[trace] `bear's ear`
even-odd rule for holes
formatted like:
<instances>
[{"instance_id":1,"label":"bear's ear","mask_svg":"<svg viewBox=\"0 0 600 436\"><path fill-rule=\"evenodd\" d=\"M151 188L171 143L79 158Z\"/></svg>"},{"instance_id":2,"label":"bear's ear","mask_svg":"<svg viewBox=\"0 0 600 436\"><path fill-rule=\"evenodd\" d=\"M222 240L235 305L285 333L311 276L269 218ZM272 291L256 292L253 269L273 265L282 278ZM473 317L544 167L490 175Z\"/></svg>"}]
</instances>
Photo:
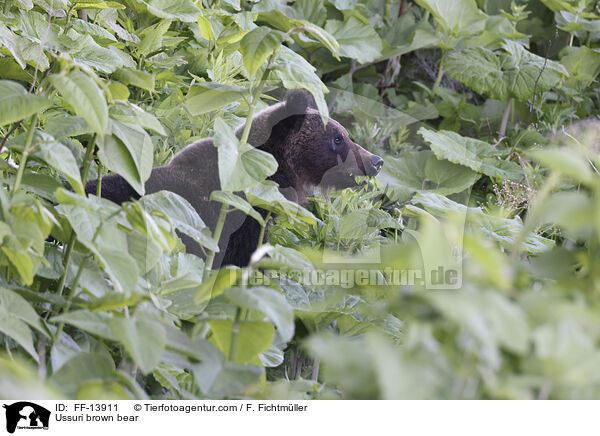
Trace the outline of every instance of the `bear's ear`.
<instances>
[{"instance_id":1,"label":"bear's ear","mask_svg":"<svg viewBox=\"0 0 600 436\"><path fill-rule=\"evenodd\" d=\"M312 109L317 110L317 106L313 96L310 92L304 89L295 89L287 92L286 97L286 112L290 115L297 115L306 114L308 111L308 109Z\"/></svg>"},{"instance_id":2,"label":"bear's ear","mask_svg":"<svg viewBox=\"0 0 600 436\"><path fill-rule=\"evenodd\" d=\"M249 143L256 147L260 146L266 142L271 135L273 127L282 121L294 116L307 114L312 109L316 109L316 103L309 91L297 89L288 91L285 100L269 107L258 113L253 119L248 140ZM243 125L236 129L236 134L240 139L243 129Z\"/></svg>"}]
</instances>

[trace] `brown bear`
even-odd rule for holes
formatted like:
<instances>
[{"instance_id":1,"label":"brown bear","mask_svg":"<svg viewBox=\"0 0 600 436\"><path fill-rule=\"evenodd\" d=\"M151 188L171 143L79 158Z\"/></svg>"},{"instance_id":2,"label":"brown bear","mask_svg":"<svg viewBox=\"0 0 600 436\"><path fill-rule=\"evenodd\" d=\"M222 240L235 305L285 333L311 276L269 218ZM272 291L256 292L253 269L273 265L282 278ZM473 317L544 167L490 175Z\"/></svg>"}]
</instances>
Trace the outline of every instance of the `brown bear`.
<instances>
[{"instance_id":1,"label":"brown bear","mask_svg":"<svg viewBox=\"0 0 600 436\"><path fill-rule=\"evenodd\" d=\"M287 93L285 101L276 104L258 113L253 119L248 141L252 145L272 154L278 163L278 169L269 179L278 183L281 191L288 199L302 203L306 203L306 188L312 185L324 188L333 187L343 188L354 185L354 175L376 176L384 162L382 158L367 151L351 140L345 128L331 118L325 127L310 92L302 90L294 90ZM152 169L151 175L145 184L146 193L168 190L177 193L189 201L209 228L214 229L222 204L209 200L210 193L220 189L218 169L218 153L212 138L205 138L188 145L175 155L168 165ZM229 264L246 267L258 243L260 228L258 222L239 211L228 213L219 243L220 251L215 257L213 267ZM102 178L101 196L117 203L139 198L139 194L119 175L112 174ZM205 258L203 251L198 243L185 235L181 235L187 251ZM96 193L96 181L92 180L85 185L87 194ZM236 130L236 136L241 137L243 126Z\"/></svg>"}]
</instances>

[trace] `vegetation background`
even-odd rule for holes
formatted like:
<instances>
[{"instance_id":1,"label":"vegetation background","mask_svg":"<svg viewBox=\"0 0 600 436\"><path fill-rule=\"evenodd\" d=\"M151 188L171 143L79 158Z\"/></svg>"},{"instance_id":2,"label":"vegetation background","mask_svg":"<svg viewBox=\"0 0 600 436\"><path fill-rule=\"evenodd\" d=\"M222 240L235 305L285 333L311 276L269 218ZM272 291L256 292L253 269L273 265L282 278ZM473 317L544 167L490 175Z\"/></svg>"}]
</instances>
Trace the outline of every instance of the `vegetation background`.
<instances>
[{"instance_id":1,"label":"vegetation background","mask_svg":"<svg viewBox=\"0 0 600 436\"><path fill-rule=\"evenodd\" d=\"M0 395L5 398L152 398L175 399L216 398L456 398L600 398L600 139L598 77L600 70L600 15L597 2L582 0L329 0L214 0L3 0L0 14ZM238 142L232 130L284 95L283 89L306 88L314 95L322 115L342 120L356 142L386 158L383 173L360 187L314 198L308 210L286 201L266 179L277 168L273 157L256 150L242 153L247 134ZM187 143L215 135L223 190L211 195L226 211L239 208L266 225L256 206L276 214L267 245L261 246L247 267L212 270L201 259L185 253L175 228L200 242L211 260L216 238L184 199L164 191L120 206L83 194L86 181L112 171L121 174L140 194L152 167L164 164ZM343 286L284 275L262 285L244 285L265 271L337 269L374 269L379 282ZM388 269L422 271L425 282L394 284L383 280ZM457 270L459 280L439 287L439 270Z\"/></svg>"}]
</instances>

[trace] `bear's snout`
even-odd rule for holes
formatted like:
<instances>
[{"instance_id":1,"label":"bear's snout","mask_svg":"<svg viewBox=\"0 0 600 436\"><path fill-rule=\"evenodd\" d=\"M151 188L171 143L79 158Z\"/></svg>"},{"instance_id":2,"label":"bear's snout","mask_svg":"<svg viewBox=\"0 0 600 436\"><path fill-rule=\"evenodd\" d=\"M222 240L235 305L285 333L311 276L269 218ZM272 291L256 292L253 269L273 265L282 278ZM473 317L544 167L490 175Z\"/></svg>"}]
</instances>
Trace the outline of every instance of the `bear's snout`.
<instances>
[{"instance_id":1,"label":"bear's snout","mask_svg":"<svg viewBox=\"0 0 600 436\"><path fill-rule=\"evenodd\" d=\"M381 157L377 155L373 155L370 159L369 165L367 165L367 171L368 175L372 176L376 176L380 171L384 163L384 161Z\"/></svg>"}]
</instances>

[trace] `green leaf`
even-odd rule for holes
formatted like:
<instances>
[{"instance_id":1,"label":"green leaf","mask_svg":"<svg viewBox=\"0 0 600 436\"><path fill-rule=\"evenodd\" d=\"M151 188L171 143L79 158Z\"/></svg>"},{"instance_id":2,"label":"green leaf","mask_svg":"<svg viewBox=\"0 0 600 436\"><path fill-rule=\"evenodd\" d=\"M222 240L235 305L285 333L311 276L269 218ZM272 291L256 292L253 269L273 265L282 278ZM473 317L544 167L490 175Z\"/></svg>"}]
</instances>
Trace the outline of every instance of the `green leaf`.
<instances>
[{"instance_id":1,"label":"green leaf","mask_svg":"<svg viewBox=\"0 0 600 436\"><path fill-rule=\"evenodd\" d=\"M119 340L143 373L148 374L157 366L160 361L166 345L166 332L163 326L154 320L136 317L130 318L115 317L109 321L112 332Z\"/></svg>"},{"instance_id":2,"label":"green leaf","mask_svg":"<svg viewBox=\"0 0 600 436\"><path fill-rule=\"evenodd\" d=\"M105 246L101 246L97 248L86 242L85 246L94 253L104 269L111 279L116 290L120 292L130 293L136 286L139 275L139 271L136 262L128 253L118 249L109 248Z\"/></svg>"},{"instance_id":3,"label":"green leaf","mask_svg":"<svg viewBox=\"0 0 600 436\"><path fill-rule=\"evenodd\" d=\"M215 130L214 143L218 150L218 156L219 176L222 189L226 191L240 191L259 184L265 180L265 178L275 173L277 169L277 162L271 154L255 148L247 144L241 144L235 135L234 130L219 117L215 122Z\"/></svg>"},{"instance_id":4,"label":"green leaf","mask_svg":"<svg viewBox=\"0 0 600 436\"><path fill-rule=\"evenodd\" d=\"M25 119L34 114L42 112L51 106L51 102L45 97L27 93L27 90L18 83L6 80L0 80L0 125L10 124Z\"/></svg>"},{"instance_id":5,"label":"green leaf","mask_svg":"<svg viewBox=\"0 0 600 436\"><path fill-rule=\"evenodd\" d=\"M516 244L520 239L524 231L524 226L519 216L509 219L486 214L481 208L468 207L438 194L432 193L416 194L412 199L413 203L423 206L428 213L436 217L461 217L466 220L469 231L478 231L490 239L495 241L507 249L514 249ZM554 246L554 241L532 232L526 232L523 243L524 249L533 254L545 252Z\"/></svg>"},{"instance_id":6,"label":"green leaf","mask_svg":"<svg viewBox=\"0 0 600 436\"><path fill-rule=\"evenodd\" d=\"M541 150L533 150L527 154L544 166L551 169L559 174L569 177L578 182L589 184L594 182L595 178L589 163L584 157L567 148L545 148Z\"/></svg>"},{"instance_id":7,"label":"green leaf","mask_svg":"<svg viewBox=\"0 0 600 436\"><path fill-rule=\"evenodd\" d=\"M64 145L58 142L48 135L40 131L38 136L40 140L37 144L37 148L34 155L43 160L49 165L64 175L69 181L74 190L81 195L85 195L80 175L80 171L77 162L70 149Z\"/></svg>"},{"instance_id":8,"label":"green leaf","mask_svg":"<svg viewBox=\"0 0 600 436\"><path fill-rule=\"evenodd\" d=\"M498 293L493 292L467 291L460 290L452 293L441 291L429 291L425 297L434 304L436 308L452 321L463 327L483 344L492 354L494 359L500 359L495 349L498 345L514 353L523 354L527 351L529 343L529 330L525 315L522 310L517 304Z\"/></svg>"},{"instance_id":9,"label":"green leaf","mask_svg":"<svg viewBox=\"0 0 600 436\"><path fill-rule=\"evenodd\" d=\"M253 206L261 208L272 212L277 215L283 215L293 219L298 219L310 224L316 224L317 220L315 216L309 211L297 203L286 199L283 194L279 191L278 187L273 181L265 181L264 183L248 188L246 191L248 202Z\"/></svg>"},{"instance_id":10,"label":"green leaf","mask_svg":"<svg viewBox=\"0 0 600 436\"><path fill-rule=\"evenodd\" d=\"M297 89L301 88L306 89L313 95L319 111L324 121L327 121L329 114L327 104L325 100L324 95L327 89L319 77L315 73L316 69L301 56L292 50L282 45L279 50L278 55L274 63L273 72L281 81L286 89Z\"/></svg>"},{"instance_id":11,"label":"green leaf","mask_svg":"<svg viewBox=\"0 0 600 436\"><path fill-rule=\"evenodd\" d=\"M31 285L33 281L34 274L35 274L34 265L31 257L23 253L5 246L4 245L1 249L15 269L16 269L22 281L27 285ZM37 269L36 265L35 269Z\"/></svg>"},{"instance_id":12,"label":"green leaf","mask_svg":"<svg viewBox=\"0 0 600 436\"><path fill-rule=\"evenodd\" d=\"M595 79L600 72L600 52L582 45L581 47L566 47L563 53L562 51L560 62L566 68L569 73L570 77L589 83Z\"/></svg>"},{"instance_id":13,"label":"green leaf","mask_svg":"<svg viewBox=\"0 0 600 436\"><path fill-rule=\"evenodd\" d=\"M115 137L119 138L126 147L136 167L140 183L143 184L150 176L152 170L153 158L153 144L149 136L143 128L135 124L130 124L110 119L110 129ZM142 192L138 191L143 195L144 191L142 188Z\"/></svg>"},{"instance_id":14,"label":"green leaf","mask_svg":"<svg viewBox=\"0 0 600 436\"><path fill-rule=\"evenodd\" d=\"M223 84L212 82L197 83L190 88L186 97L186 106L189 110L191 114L195 116L217 110L233 102L249 97L250 93L249 89L236 86Z\"/></svg>"},{"instance_id":15,"label":"green leaf","mask_svg":"<svg viewBox=\"0 0 600 436\"><path fill-rule=\"evenodd\" d=\"M37 354L34 349L30 331L26 324L28 324L37 330L45 336L49 337L47 330L38 314L35 311L28 301L18 294L10 290L0 287L0 330L17 341L22 346L33 356L37 359Z\"/></svg>"},{"instance_id":16,"label":"green leaf","mask_svg":"<svg viewBox=\"0 0 600 436\"><path fill-rule=\"evenodd\" d=\"M94 80L84 73L77 71L73 71L66 75L53 74L48 78L52 84L57 90L61 96L74 110L76 114L86 120L92 129L100 136L104 135L107 127L108 113L107 105L102 92Z\"/></svg>"},{"instance_id":17,"label":"green leaf","mask_svg":"<svg viewBox=\"0 0 600 436\"><path fill-rule=\"evenodd\" d=\"M111 381L115 376L115 365L109 354L105 352L80 352L70 359L50 376L50 382L70 397L75 397L79 389L85 384L91 381Z\"/></svg>"},{"instance_id":18,"label":"green leaf","mask_svg":"<svg viewBox=\"0 0 600 436\"><path fill-rule=\"evenodd\" d=\"M213 251L219 252L219 248L217 242L213 239L210 231L192 206L186 199L171 191L161 191L140 198L140 202L145 210L167 216L174 224L178 230L187 235L203 246Z\"/></svg>"},{"instance_id":19,"label":"green leaf","mask_svg":"<svg viewBox=\"0 0 600 436\"><path fill-rule=\"evenodd\" d=\"M451 162L469 167L474 171L484 174L492 178L519 180L523 178L523 172L519 166L513 162L501 160L499 152L488 143L475 139L462 136L454 132L448 131L441 131L437 132L421 127L418 132L430 145L432 150L438 159L445 159Z\"/></svg>"},{"instance_id":20,"label":"green leaf","mask_svg":"<svg viewBox=\"0 0 600 436\"><path fill-rule=\"evenodd\" d=\"M256 266L265 269L296 269L313 270L314 268L309 259L303 254L294 248L288 247L284 247L279 245L273 246L265 244L258 249L252 257L252 262L257 262Z\"/></svg>"},{"instance_id":21,"label":"green leaf","mask_svg":"<svg viewBox=\"0 0 600 436\"><path fill-rule=\"evenodd\" d=\"M430 12L444 33L458 35L462 33L474 33L483 30L485 16L480 12L475 0L416 0L416 3Z\"/></svg>"},{"instance_id":22,"label":"green leaf","mask_svg":"<svg viewBox=\"0 0 600 436\"><path fill-rule=\"evenodd\" d=\"M434 191L443 195L448 195L460 192L472 186L481 176L477 173L468 169L461 165L457 165L445 160L438 160L434 155L427 160L425 167L425 177L435 185Z\"/></svg>"},{"instance_id":23,"label":"green leaf","mask_svg":"<svg viewBox=\"0 0 600 436\"><path fill-rule=\"evenodd\" d=\"M339 61L340 59L338 55L340 46L334 36L319 26L307 20L295 20L290 20L290 24L296 27L300 31L309 36L314 38L321 43L324 47L328 49L333 56ZM299 37L302 43L306 44L306 37Z\"/></svg>"},{"instance_id":24,"label":"green leaf","mask_svg":"<svg viewBox=\"0 0 600 436\"><path fill-rule=\"evenodd\" d=\"M255 210L252 207L249 203L239 196L231 192L223 191L213 191L210 196L210 200L219 202L233 207L239 210L252 217L262 225L265 224L264 220L260 214Z\"/></svg>"},{"instance_id":25,"label":"green leaf","mask_svg":"<svg viewBox=\"0 0 600 436\"><path fill-rule=\"evenodd\" d=\"M250 75L254 75L257 71L271 55L281 44L285 35L278 31L273 30L267 27L258 27L245 35L240 42L240 51L243 57L244 64Z\"/></svg>"},{"instance_id":26,"label":"green leaf","mask_svg":"<svg viewBox=\"0 0 600 436\"><path fill-rule=\"evenodd\" d=\"M283 341L287 342L292 339L294 332L294 313L293 309L282 294L271 288L264 287L243 288L235 287L226 290L225 295L230 301L240 307L256 310L262 312L266 317L270 321L276 326L279 334Z\"/></svg>"},{"instance_id":27,"label":"green leaf","mask_svg":"<svg viewBox=\"0 0 600 436\"><path fill-rule=\"evenodd\" d=\"M233 362L240 364L247 363L260 364L259 354L264 352L268 349L272 342L274 337L274 329L272 324L258 321L243 321L235 324L237 324L237 338L236 347L234 351L235 355ZM229 320L213 320L209 322L212 334L211 339L224 354L230 359L229 355L231 346L231 341L233 329L233 322Z\"/></svg>"},{"instance_id":28,"label":"green leaf","mask_svg":"<svg viewBox=\"0 0 600 436\"><path fill-rule=\"evenodd\" d=\"M241 274L241 270L235 267L227 266L216 271L210 269L208 277L202 277L202 285L196 289L194 293L194 302L199 303L203 302L222 294L224 290L234 285L237 281Z\"/></svg>"},{"instance_id":29,"label":"green leaf","mask_svg":"<svg viewBox=\"0 0 600 436\"><path fill-rule=\"evenodd\" d=\"M185 22L195 22L200 10L192 0L135 0L140 4L144 5L149 13L157 17L162 18L177 20Z\"/></svg>"},{"instance_id":30,"label":"green leaf","mask_svg":"<svg viewBox=\"0 0 600 436\"><path fill-rule=\"evenodd\" d=\"M77 235L78 241L94 254L111 280L116 291L130 294L137 284L139 271L135 261L127 251L127 242L124 234L120 232L114 220L108 220L104 217L99 216L98 212L86 210L82 207L68 204L60 204L56 209L68 219L69 223ZM65 193L60 189L57 193L57 198L60 202L64 203ZM104 214L109 211L103 208ZM76 196L84 199L86 197Z\"/></svg>"},{"instance_id":31,"label":"green leaf","mask_svg":"<svg viewBox=\"0 0 600 436\"><path fill-rule=\"evenodd\" d=\"M144 54L148 54L161 49L163 45L163 39L164 35L168 30L171 24L172 20L161 20L152 26L148 26L139 33L141 41L139 44L139 51Z\"/></svg>"},{"instance_id":32,"label":"green leaf","mask_svg":"<svg viewBox=\"0 0 600 436\"><path fill-rule=\"evenodd\" d=\"M39 361L39 357L35 349L32 336L31 331L24 322L8 313L5 308L0 307L0 332L1 332L14 340L37 361Z\"/></svg>"},{"instance_id":33,"label":"green leaf","mask_svg":"<svg viewBox=\"0 0 600 436\"><path fill-rule=\"evenodd\" d=\"M374 232L384 228L402 229L402 225L398 221L394 219L385 211L374 209L358 209L344 216L341 220L339 230L340 237L345 238L362 238L371 234Z\"/></svg>"},{"instance_id":34,"label":"green leaf","mask_svg":"<svg viewBox=\"0 0 600 436\"><path fill-rule=\"evenodd\" d=\"M144 186L142 183L134 161L125 144L120 140L112 136L105 136L103 141L98 141L99 150L98 156L103 165L110 170L124 177L129 184L141 195L144 193Z\"/></svg>"},{"instance_id":35,"label":"green leaf","mask_svg":"<svg viewBox=\"0 0 600 436\"><path fill-rule=\"evenodd\" d=\"M117 340L116 336L112 333L109 323L112 318L112 314L105 312L95 312L85 309L81 309L66 313L64 313L53 317L49 320L56 324L62 322L72 325L80 329L108 340L115 341Z\"/></svg>"},{"instance_id":36,"label":"green leaf","mask_svg":"<svg viewBox=\"0 0 600 436\"><path fill-rule=\"evenodd\" d=\"M546 91L554 87L563 79L568 76L567 70L559 63L533 54L514 41L504 41L501 52L495 52L481 47L450 51L448 55L444 67L445 72L455 79L481 94L486 94L495 99L506 100L511 97L525 102L532 97L534 92L539 93Z\"/></svg>"},{"instance_id":37,"label":"green leaf","mask_svg":"<svg viewBox=\"0 0 600 436\"><path fill-rule=\"evenodd\" d=\"M155 84L155 76L146 71L142 71L129 68L122 68L115 71L113 76L118 80L126 84L134 86L146 90L150 92L154 92Z\"/></svg>"},{"instance_id":38,"label":"green leaf","mask_svg":"<svg viewBox=\"0 0 600 436\"><path fill-rule=\"evenodd\" d=\"M352 16L344 22L336 20L328 20L324 29L330 33L339 45L339 55L357 60L361 64L369 62L374 60L381 56L382 44L380 37L370 25L363 22Z\"/></svg>"},{"instance_id":39,"label":"green leaf","mask_svg":"<svg viewBox=\"0 0 600 436\"><path fill-rule=\"evenodd\" d=\"M214 41L215 37L210 21L201 15L198 15L198 24L202 37L210 41Z\"/></svg>"},{"instance_id":40,"label":"green leaf","mask_svg":"<svg viewBox=\"0 0 600 436\"><path fill-rule=\"evenodd\" d=\"M113 46L108 49L99 45L90 35L83 35L70 28L66 34L60 35L60 41L67 48L69 58L72 58L74 62L87 66L95 70L108 74L125 65L127 65L131 67L135 65L132 59L129 55Z\"/></svg>"},{"instance_id":41,"label":"green leaf","mask_svg":"<svg viewBox=\"0 0 600 436\"><path fill-rule=\"evenodd\" d=\"M86 121L80 117L61 113L60 116L55 117L48 120L45 125L44 132L49 134L58 139L65 137L79 136L91 133L92 130Z\"/></svg>"},{"instance_id":42,"label":"green leaf","mask_svg":"<svg viewBox=\"0 0 600 436\"><path fill-rule=\"evenodd\" d=\"M446 160L438 160L432 152L428 151L404 152L398 157L386 156L384 165L378 179L386 188L387 195L391 195L397 201L404 201L416 192L435 192L445 195L461 192L470 187L480 178L480 174L464 166L455 164Z\"/></svg>"},{"instance_id":43,"label":"green leaf","mask_svg":"<svg viewBox=\"0 0 600 436\"><path fill-rule=\"evenodd\" d=\"M166 135L164 128L159 120L153 115L134 104L129 102L116 102L111 105L109 111L110 117L113 119L118 120L130 125L138 125L148 130L151 130L160 135Z\"/></svg>"}]
</instances>

